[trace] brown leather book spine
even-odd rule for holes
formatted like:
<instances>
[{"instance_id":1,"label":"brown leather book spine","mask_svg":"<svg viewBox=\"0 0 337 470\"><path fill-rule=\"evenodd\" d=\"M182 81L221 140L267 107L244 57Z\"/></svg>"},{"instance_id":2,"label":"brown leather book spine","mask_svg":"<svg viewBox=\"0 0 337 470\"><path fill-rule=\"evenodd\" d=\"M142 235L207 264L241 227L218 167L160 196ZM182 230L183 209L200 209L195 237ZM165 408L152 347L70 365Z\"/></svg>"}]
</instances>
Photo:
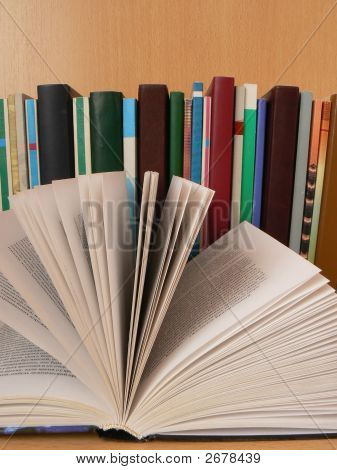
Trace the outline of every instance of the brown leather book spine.
<instances>
[{"instance_id":1,"label":"brown leather book spine","mask_svg":"<svg viewBox=\"0 0 337 470\"><path fill-rule=\"evenodd\" d=\"M289 241L293 191L297 138L300 93L298 87L288 86L277 86L264 96L268 103L266 135L265 165L263 189L263 196L261 228L283 244L288 245Z\"/></svg>"},{"instance_id":2,"label":"brown leather book spine","mask_svg":"<svg viewBox=\"0 0 337 470\"><path fill-rule=\"evenodd\" d=\"M138 173L140 186L142 186L145 171L154 171L159 173L158 192L158 201L165 199L168 186L168 153L169 97L166 85L149 84L149 85L139 85L138 102Z\"/></svg>"},{"instance_id":3,"label":"brown leather book spine","mask_svg":"<svg viewBox=\"0 0 337 470\"><path fill-rule=\"evenodd\" d=\"M336 248L337 232L337 135L337 94L331 95L331 107L330 122L326 162L319 224L317 244L316 249L315 264L322 269L322 274L329 279L332 286L337 289L337 252Z\"/></svg>"}]
</instances>

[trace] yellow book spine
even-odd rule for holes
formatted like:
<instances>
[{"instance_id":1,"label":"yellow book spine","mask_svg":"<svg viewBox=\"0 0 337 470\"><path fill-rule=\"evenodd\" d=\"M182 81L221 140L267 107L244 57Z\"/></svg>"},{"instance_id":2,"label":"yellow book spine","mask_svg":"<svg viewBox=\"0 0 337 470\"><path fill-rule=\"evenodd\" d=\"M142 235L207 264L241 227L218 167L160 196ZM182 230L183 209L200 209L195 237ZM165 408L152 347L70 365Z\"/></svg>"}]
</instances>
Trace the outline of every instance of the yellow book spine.
<instances>
[{"instance_id":1,"label":"yellow book spine","mask_svg":"<svg viewBox=\"0 0 337 470\"><path fill-rule=\"evenodd\" d=\"M8 98L8 116L9 130L10 152L11 167L12 177L12 183L13 195L20 191L19 168L18 161L17 138L16 123L15 100L15 95L9 95Z\"/></svg>"}]
</instances>

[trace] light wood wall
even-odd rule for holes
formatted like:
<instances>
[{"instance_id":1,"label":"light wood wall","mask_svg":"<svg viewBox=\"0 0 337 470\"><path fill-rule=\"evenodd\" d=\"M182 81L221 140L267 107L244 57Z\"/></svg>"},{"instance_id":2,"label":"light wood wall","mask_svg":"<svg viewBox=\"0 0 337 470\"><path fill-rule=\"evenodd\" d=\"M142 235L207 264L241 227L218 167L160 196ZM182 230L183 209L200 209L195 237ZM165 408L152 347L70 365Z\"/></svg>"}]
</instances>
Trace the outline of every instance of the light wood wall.
<instances>
[{"instance_id":1,"label":"light wood wall","mask_svg":"<svg viewBox=\"0 0 337 470\"><path fill-rule=\"evenodd\" d=\"M88 94L90 90L122 90L126 96L136 96L138 83L167 83L170 88L189 92L193 80L201 80L208 84L212 76L221 74L234 75L237 83L248 82L258 83L260 96L275 84L297 84L302 88L312 90L317 97L326 97L337 90L337 2L332 0L3 0L0 4L0 39L1 60L0 71L0 97L18 90L36 96L36 84L61 82L70 84L82 94Z\"/></svg>"}]
</instances>

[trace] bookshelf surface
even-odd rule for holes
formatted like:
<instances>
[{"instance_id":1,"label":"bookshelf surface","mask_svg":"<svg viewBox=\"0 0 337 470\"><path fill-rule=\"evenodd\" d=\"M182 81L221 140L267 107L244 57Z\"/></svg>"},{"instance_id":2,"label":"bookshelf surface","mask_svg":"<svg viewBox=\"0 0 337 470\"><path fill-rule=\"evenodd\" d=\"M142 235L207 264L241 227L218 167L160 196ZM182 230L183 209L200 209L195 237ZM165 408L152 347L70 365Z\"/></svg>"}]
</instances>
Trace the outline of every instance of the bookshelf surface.
<instances>
[{"instance_id":1,"label":"bookshelf surface","mask_svg":"<svg viewBox=\"0 0 337 470\"><path fill-rule=\"evenodd\" d=\"M156 440L142 443L138 442L123 441L119 441L100 438L94 433L88 433L86 434L44 435L15 435L10 438L7 436L0 436L0 449L78 449L125 450L129 449L140 450L166 450L173 449L177 450L192 449L204 450L211 449L221 449L225 450L229 449L256 450L274 450L278 449L301 450L309 449L322 450L332 450L337 448L337 438L329 439L325 438L319 439L305 439L254 441L211 441L207 442L197 441L172 441Z\"/></svg>"}]
</instances>

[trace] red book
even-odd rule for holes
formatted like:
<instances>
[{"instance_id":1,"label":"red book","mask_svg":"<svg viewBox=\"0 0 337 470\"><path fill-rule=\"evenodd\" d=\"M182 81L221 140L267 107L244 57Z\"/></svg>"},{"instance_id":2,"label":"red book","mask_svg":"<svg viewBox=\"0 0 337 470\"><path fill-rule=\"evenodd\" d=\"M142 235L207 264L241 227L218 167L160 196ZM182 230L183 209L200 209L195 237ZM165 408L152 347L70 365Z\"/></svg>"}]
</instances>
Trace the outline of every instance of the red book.
<instances>
[{"instance_id":1,"label":"red book","mask_svg":"<svg viewBox=\"0 0 337 470\"><path fill-rule=\"evenodd\" d=\"M234 110L234 78L230 77L214 77L206 95L212 97L211 126L211 141L210 156L209 179L209 187L215 191L214 197L209 209L207 221L208 227L208 244L212 243L229 230L230 226L231 189L232 167L233 114Z\"/></svg>"}]
</instances>

